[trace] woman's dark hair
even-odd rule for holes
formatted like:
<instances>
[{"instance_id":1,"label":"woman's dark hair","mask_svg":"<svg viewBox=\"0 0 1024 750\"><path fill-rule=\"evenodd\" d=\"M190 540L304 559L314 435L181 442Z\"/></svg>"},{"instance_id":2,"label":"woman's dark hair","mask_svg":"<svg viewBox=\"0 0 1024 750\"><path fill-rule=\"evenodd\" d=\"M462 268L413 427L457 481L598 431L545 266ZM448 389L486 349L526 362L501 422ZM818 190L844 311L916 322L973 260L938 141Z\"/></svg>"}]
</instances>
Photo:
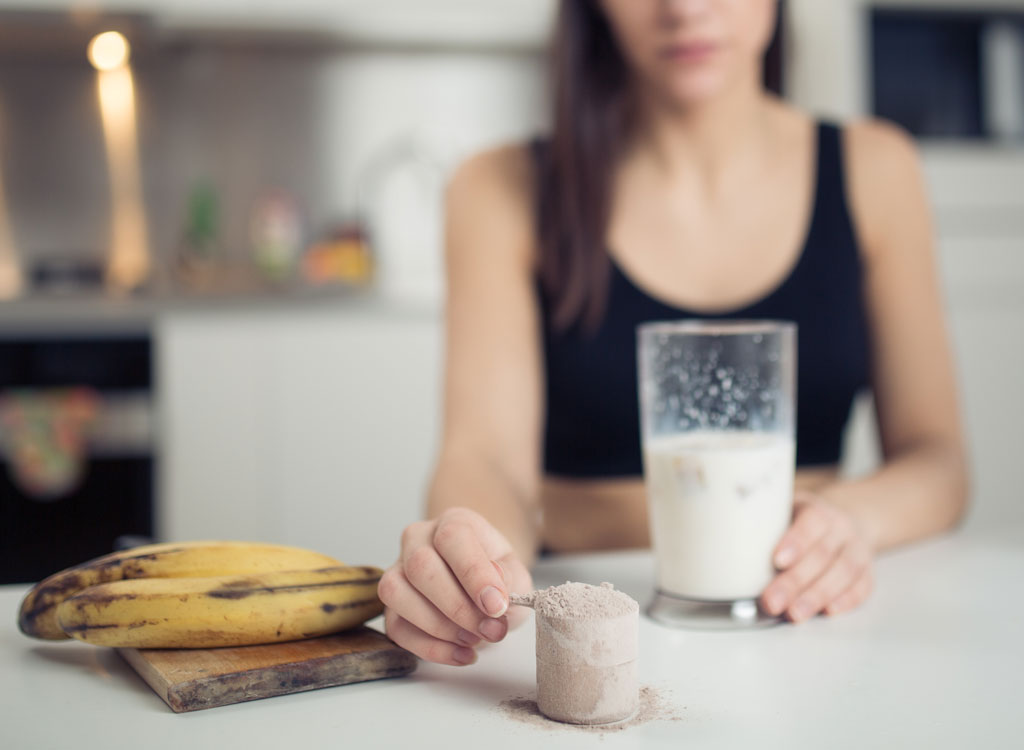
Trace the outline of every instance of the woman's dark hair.
<instances>
[{"instance_id":1,"label":"woman's dark hair","mask_svg":"<svg viewBox=\"0 0 1024 750\"><path fill-rule=\"evenodd\" d=\"M537 178L537 237L539 248L539 277L555 330L564 330L580 323L587 330L595 329L603 316L610 268L605 239L610 218L612 178L631 125L630 71L597 0L561 0L552 48L553 130L550 141L541 146ZM777 26L764 65L765 87L778 93L782 90L782 39L784 0L780 0Z\"/></svg>"}]
</instances>

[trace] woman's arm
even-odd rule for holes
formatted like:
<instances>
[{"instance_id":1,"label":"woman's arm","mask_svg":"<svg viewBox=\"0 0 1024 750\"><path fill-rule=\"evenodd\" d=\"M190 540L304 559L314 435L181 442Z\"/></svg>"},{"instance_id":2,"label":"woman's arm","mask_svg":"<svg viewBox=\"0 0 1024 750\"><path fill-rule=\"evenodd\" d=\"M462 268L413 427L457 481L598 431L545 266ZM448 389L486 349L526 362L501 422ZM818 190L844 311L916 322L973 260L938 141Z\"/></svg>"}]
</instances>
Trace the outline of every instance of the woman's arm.
<instances>
[{"instance_id":1,"label":"woman's arm","mask_svg":"<svg viewBox=\"0 0 1024 750\"><path fill-rule=\"evenodd\" d=\"M522 561L532 564L540 536L538 499L541 411L542 407L539 326L533 268L532 176L524 149L512 148L482 155L464 165L449 186L447 235L448 301L446 315L447 345L444 426L441 452L428 500L428 517L435 518L451 507L467 507L478 511L507 536Z\"/></svg>"},{"instance_id":2,"label":"woman's arm","mask_svg":"<svg viewBox=\"0 0 1024 750\"><path fill-rule=\"evenodd\" d=\"M916 150L910 138L892 126L871 122L850 127L848 133L849 192L853 214L861 235L866 268L865 300L872 338L873 385L878 423L885 462L880 471L865 479L836 485L825 493L831 501L857 515L875 549L883 549L948 530L962 517L967 504L968 475L955 375L937 269L935 245L926 187Z\"/></svg>"},{"instance_id":3,"label":"woman's arm","mask_svg":"<svg viewBox=\"0 0 1024 750\"><path fill-rule=\"evenodd\" d=\"M388 634L399 644L427 660L454 665L472 663L479 640L498 641L507 633L508 594L533 589L528 567L535 557L539 538L538 506L541 385L537 306L533 286L531 180L527 153L512 148L477 156L461 168L452 180L447 197L446 251L448 272L444 427L440 452L428 496L427 520L410 524L403 533L399 560L384 574L378 591L386 606L385 621Z\"/></svg>"},{"instance_id":4,"label":"woman's arm","mask_svg":"<svg viewBox=\"0 0 1024 750\"><path fill-rule=\"evenodd\" d=\"M799 497L793 523L777 549L776 563L783 571L764 592L765 607L773 612L785 612L797 622L821 611L835 614L858 605L871 590L871 558L874 552L948 530L963 516L967 498L967 469L954 373L936 267L931 220L921 168L912 141L896 128L875 121L849 126L845 132L849 200L862 247L865 272L864 298L871 331L873 386L885 464L872 476L825 486L813 497Z\"/></svg>"}]
</instances>

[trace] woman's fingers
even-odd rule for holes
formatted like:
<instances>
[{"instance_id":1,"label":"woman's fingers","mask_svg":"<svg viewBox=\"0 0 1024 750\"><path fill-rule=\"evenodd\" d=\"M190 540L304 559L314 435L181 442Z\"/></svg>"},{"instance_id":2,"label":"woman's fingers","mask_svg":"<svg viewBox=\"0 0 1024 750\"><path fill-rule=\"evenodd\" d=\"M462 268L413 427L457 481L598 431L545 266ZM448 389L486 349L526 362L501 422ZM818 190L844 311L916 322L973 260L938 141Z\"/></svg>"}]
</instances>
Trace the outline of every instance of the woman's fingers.
<instances>
[{"instance_id":1,"label":"woman's fingers","mask_svg":"<svg viewBox=\"0 0 1024 750\"><path fill-rule=\"evenodd\" d=\"M529 594L534 588L532 577L528 569L514 552L510 552L496 561L503 571L503 577L506 582L509 593ZM506 617L510 629L520 626L530 616L526 607L510 607Z\"/></svg>"},{"instance_id":2,"label":"woman's fingers","mask_svg":"<svg viewBox=\"0 0 1024 750\"><path fill-rule=\"evenodd\" d=\"M845 592L859 579L867 566L867 556L860 554L855 544L848 544L842 548L824 572L796 597L786 611L789 618L795 623L802 622L818 614Z\"/></svg>"},{"instance_id":3,"label":"woman's fingers","mask_svg":"<svg viewBox=\"0 0 1024 750\"><path fill-rule=\"evenodd\" d=\"M378 585L378 595L387 608L410 623L415 623L417 627L429 635L441 640L469 647L476 646L481 640L480 636L474 632L464 629L447 617L408 582L400 566L396 565L385 572Z\"/></svg>"},{"instance_id":4,"label":"woman's fingers","mask_svg":"<svg viewBox=\"0 0 1024 750\"><path fill-rule=\"evenodd\" d=\"M402 562L403 575L414 588L446 617L461 628L478 634L491 641L501 640L507 632L507 624L504 620L485 616L470 598L447 564L432 546L420 546L410 552Z\"/></svg>"},{"instance_id":5,"label":"woman's fingers","mask_svg":"<svg viewBox=\"0 0 1024 750\"><path fill-rule=\"evenodd\" d=\"M457 645L434 637L420 629L400 616L389 608L385 613L385 627L387 634L395 643L423 659L432 662L454 666L464 666L476 662L476 653L472 648Z\"/></svg>"},{"instance_id":6,"label":"woman's fingers","mask_svg":"<svg viewBox=\"0 0 1024 750\"><path fill-rule=\"evenodd\" d=\"M446 617L463 630L477 634L492 642L500 641L507 634L508 626L507 619L487 616L481 609L480 599L494 599L494 595L485 590L504 586L501 570L485 555L476 538L475 530L456 513L449 513L434 523L416 523L407 528L403 536L402 555L402 570L404 577L420 594ZM507 609L507 596L498 591L502 606L494 609ZM470 598L466 586L475 586L477 602ZM411 621L422 628L423 624L413 617ZM401 611L402 616L410 616L407 612Z\"/></svg>"},{"instance_id":7,"label":"woman's fingers","mask_svg":"<svg viewBox=\"0 0 1024 750\"><path fill-rule=\"evenodd\" d=\"M460 514L450 513L439 519L433 534L433 546L456 577L464 590L478 606L481 614L496 618L503 616L508 608L508 594L502 570L485 551L475 524L473 520Z\"/></svg>"},{"instance_id":8,"label":"woman's fingers","mask_svg":"<svg viewBox=\"0 0 1024 750\"><path fill-rule=\"evenodd\" d=\"M378 591L397 632L426 653L445 652L435 641L465 647L476 646L481 638L494 642L502 640L508 632L509 622L505 614L509 606L508 591L515 590L526 593L533 588L529 572L516 557L507 541L477 513L466 509L451 509L434 521L416 522L403 531L400 561L382 576ZM441 663L460 663L457 657L444 657Z\"/></svg>"},{"instance_id":9,"label":"woman's fingers","mask_svg":"<svg viewBox=\"0 0 1024 750\"><path fill-rule=\"evenodd\" d=\"M502 572L502 577L506 584L507 590L511 593L527 594L533 591L533 580L530 571L514 552L511 552L495 561Z\"/></svg>"},{"instance_id":10,"label":"woman's fingers","mask_svg":"<svg viewBox=\"0 0 1024 750\"><path fill-rule=\"evenodd\" d=\"M871 550L851 517L839 509L811 499L797 501L793 523L776 548L775 563L782 570L762 593L762 604L767 612L776 615L784 613L795 623L802 622L823 611L832 614L855 607L867 597L871 587Z\"/></svg>"},{"instance_id":11,"label":"woman's fingers","mask_svg":"<svg viewBox=\"0 0 1024 750\"><path fill-rule=\"evenodd\" d=\"M831 616L844 613L853 609L865 601L873 589L874 581L873 572L868 565L850 587L825 607L825 613Z\"/></svg>"},{"instance_id":12,"label":"woman's fingers","mask_svg":"<svg viewBox=\"0 0 1024 750\"><path fill-rule=\"evenodd\" d=\"M762 594L763 606L769 614L778 615L786 611L807 588L822 575L835 559L842 544L842 538L836 534L828 534L818 539L816 543L807 550L786 570L777 575Z\"/></svg>"},{"instance_id":13,"label":"woman's fingers","mask_svg":"<svg viewBox=\"0 0 1024 750\"><path fill-rule=\"evenodd\" d=\"M828 516L818 504L809 502L800 502L794 507L794 520L777 545L773 559L775 566L781 570L787 569L808 552L827 532L830 526Z\"/></svg>"}]
</instances>

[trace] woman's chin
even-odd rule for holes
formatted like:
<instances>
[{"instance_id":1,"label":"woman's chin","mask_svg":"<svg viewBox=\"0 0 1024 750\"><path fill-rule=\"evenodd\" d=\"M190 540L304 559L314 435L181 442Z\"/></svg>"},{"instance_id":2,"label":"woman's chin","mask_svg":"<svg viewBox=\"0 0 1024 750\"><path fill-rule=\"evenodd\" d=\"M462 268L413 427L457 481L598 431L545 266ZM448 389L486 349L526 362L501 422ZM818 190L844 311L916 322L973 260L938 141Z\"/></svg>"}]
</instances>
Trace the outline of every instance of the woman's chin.
<instances>
[{"instance_id":1,"label":"woman's chin","mask_svg":"<svg viewBox=\"0 0 1024 750\"><path fill-rule=\"evenodd\" d=\"M683 110L705 105L722 96L726 89L724 78L718 71L708 71L678 76L673 80L667 82L662 88L663 95L662 100L668 103L671 108Z\"/></svg>"}]
</instances>

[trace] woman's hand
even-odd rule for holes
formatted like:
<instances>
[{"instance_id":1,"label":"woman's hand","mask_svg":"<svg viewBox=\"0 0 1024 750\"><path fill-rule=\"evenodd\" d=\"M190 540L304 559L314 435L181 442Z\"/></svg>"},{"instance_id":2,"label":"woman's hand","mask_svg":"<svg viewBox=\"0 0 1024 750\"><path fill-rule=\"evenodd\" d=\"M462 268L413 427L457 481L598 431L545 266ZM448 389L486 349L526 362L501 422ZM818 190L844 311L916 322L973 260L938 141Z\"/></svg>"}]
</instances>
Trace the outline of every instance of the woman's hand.
<instances>
[{"instance_id":1,"label":"woman's hand","mask_svg":"<svg viewBox=\"0 0 1024 750\"><path fill-rule=\"evenodd\" d=\"M483 641L498 642L504 638L509 628L507 612L510 592L527 593L532 590L532 577L504 536L476 512L461 507L447 510L435 520L413 523L403 531L399 560L383 574L379 586L379 596L386 606L385 623L387 634L397 644L428 661L457 666L471 664L476 661L475 647Z\"/></svg>"},{"instance_id":2,"label":"woman's hand","mask_svg":"<svg viewBox=\"0 0 1024 750\"><path fill-rule=\"evenodd\" d=\"M785 614L794 623L803 622L820 613L834 615L853 609L865 600L873 587L872 561L873 553L870 543L849 513L814 496L803 495L796 497L792 524L776 547L774 561L780 572L764 591L761 598L763 608L771 615Z\"/></svg>"}]
</instances>

